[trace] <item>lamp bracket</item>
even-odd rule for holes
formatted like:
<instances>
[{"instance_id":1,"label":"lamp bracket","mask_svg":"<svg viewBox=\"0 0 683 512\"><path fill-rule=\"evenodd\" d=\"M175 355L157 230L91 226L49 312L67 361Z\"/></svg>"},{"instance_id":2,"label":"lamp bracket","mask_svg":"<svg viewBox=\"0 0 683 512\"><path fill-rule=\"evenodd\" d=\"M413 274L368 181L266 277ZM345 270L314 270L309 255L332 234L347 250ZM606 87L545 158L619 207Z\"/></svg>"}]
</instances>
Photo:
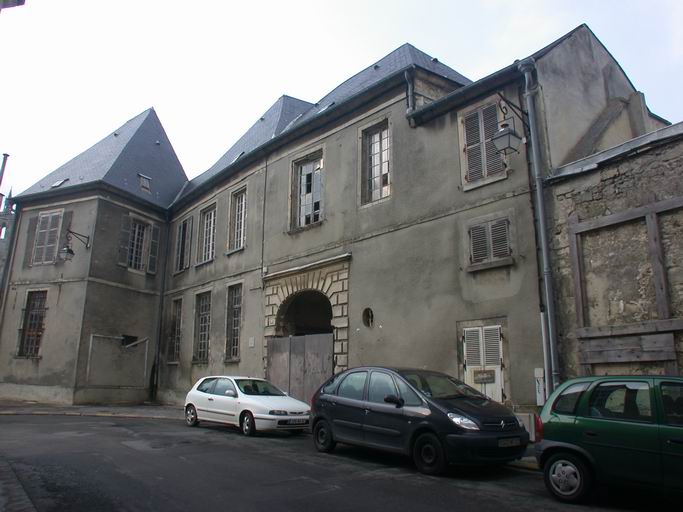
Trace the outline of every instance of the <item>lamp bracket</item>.
<instances>
[{"instance_id":1,"label":"lamp bracket","mask_svg":"<svg viewBox=\"0 0 683 512\"><path fill-rule=\"evenodd\" d=\"M69 241L74 237L82 243L83 243L86 249L90 249L90 236L84 235L74 231L67 229L66 234L67 232L67 240Z\"/></svg>"},{"instance_id":2,"label":"lamp bracket","mask_svg":"<svg viewBox=\"0 0 683 512\"><path fill-rule=\"evenodd\" d=\"M517 115L521 120L526 129L530 129L526 119L528 115L521 107L510 100L502 94L503 93L498 92L499 99L498 105L499 109L503 115L503 117L508 117L508 107L512 109Z\"/></svg>"}]
</instances>

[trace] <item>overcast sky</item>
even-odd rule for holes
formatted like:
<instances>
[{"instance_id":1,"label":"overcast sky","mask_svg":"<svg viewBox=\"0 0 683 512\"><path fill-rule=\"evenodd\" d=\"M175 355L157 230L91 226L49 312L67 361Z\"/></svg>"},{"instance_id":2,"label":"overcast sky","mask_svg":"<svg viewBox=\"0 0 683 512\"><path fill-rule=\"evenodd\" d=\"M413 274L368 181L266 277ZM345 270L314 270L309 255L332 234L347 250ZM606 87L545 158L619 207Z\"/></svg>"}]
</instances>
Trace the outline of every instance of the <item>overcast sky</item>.
<instances>
[{"instance_id":1,"label":"overcast sky","mask_svg":"<svg viewBox=\"0 0 683 512\"><path fill-rule=\"evenodd\" d=\"M673 122L683 121L682 85L683 81L683 3L676 0L620 1L428 1L317 1L123 0L27 0L25 5L0 12L0 153L11 154L0 191L18 193L81 152L147 108L154 107L190 179L207 169L284 93L314 103L341 82L377 60L407 41L474 80L528 55L585 22L620 63L638 90L643 91L651 110Z\"/></svg>"}]
</instances>

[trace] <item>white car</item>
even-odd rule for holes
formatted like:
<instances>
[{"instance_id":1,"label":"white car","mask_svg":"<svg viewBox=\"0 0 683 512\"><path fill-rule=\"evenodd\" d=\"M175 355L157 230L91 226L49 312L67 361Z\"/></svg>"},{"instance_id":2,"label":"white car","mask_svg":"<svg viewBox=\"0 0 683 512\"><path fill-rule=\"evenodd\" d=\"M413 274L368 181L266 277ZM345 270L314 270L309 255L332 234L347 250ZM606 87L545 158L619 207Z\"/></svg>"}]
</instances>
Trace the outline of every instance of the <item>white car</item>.
<instances>
[{"instance_id":1,"label":"white car","mask_svg":"<svg viewBox=\"0 0 683 512\"><path fill-rule=\"evenodd\" d=\"M239 426L244 435L251 436L257 431L289 430L294 433L300 433L308 428L310 420L310 408L308 404L290 397L271 383L263 379L248 377L222 376L208 376L197 381L187 395L185 402L185 419L188 426L196 426L200 420Z\"/></svg>"}]
</instances>

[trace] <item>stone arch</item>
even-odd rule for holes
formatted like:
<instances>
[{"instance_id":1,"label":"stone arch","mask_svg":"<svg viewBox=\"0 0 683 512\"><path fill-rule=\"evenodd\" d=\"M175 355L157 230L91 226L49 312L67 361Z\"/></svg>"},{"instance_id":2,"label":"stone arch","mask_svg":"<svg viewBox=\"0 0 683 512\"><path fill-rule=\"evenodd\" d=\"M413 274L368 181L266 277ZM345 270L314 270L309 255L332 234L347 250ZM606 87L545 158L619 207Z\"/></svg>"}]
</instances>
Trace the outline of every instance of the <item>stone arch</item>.
<instances>
[{"instance_id":1,"label":"stone arch","mask_svg":"<svg viewBox=\"0 0 683 512\"><path fill-rule=\"evenodd\" d=\"M280 306L276 315L276 332L278 336L295 336L313 334L333 333L332 320L332 306L327 296L317 290L308 289L299 291L287 298Z\"/></svg>"},{"instance_id":2,"label":"stone arch","mask_svg":"<svg viewBox=\"0 0 683 512\"><path fill-rule=\"evenodd\" d=\"M348 348L349 330L348 307L349 269L348 255L335 261L329 261L289 271L278 272L264 278L265 284L265 337L272 337L286 335L283 323L283 316L294 302L306 292L321 294L328 299L331 310L331 318L330 323L333 335L334 373L348 369ZM264 346L264 363L267 359L267 342Z\"/></svg>"}]
</instances>

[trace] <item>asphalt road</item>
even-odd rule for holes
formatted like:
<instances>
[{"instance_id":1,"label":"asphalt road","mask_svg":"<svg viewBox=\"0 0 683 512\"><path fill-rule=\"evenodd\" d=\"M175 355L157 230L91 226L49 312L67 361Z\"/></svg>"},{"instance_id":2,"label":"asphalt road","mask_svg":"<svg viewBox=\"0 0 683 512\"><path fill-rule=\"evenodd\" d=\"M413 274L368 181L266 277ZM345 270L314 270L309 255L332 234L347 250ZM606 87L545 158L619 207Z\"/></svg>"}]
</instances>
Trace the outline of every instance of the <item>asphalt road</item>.
<instances>
[{"instance_id":1,"label":"asphalt road","mask_svg":"<svg viewBox=\"0 0 683 512\"><path fill-rule=\"evenodd\" d=\"M655 500L660 506L662 497L653 493L600 490L592 506L563 506L546 494L540 473L513 468L451 469L446 477L427 477L416 472L408 459L340 445L332 455L316 453L309 435L261 434L254 438L245 438L237 430L227 427L202 425L192 429L176 421L52 416L0 416L0 458L8 461L38 511L183 511L228 510L232 512L325 510L331 511L482 511L527 510L535 512L547 510L650 510Z\"/></svg>"}]
</instances>

